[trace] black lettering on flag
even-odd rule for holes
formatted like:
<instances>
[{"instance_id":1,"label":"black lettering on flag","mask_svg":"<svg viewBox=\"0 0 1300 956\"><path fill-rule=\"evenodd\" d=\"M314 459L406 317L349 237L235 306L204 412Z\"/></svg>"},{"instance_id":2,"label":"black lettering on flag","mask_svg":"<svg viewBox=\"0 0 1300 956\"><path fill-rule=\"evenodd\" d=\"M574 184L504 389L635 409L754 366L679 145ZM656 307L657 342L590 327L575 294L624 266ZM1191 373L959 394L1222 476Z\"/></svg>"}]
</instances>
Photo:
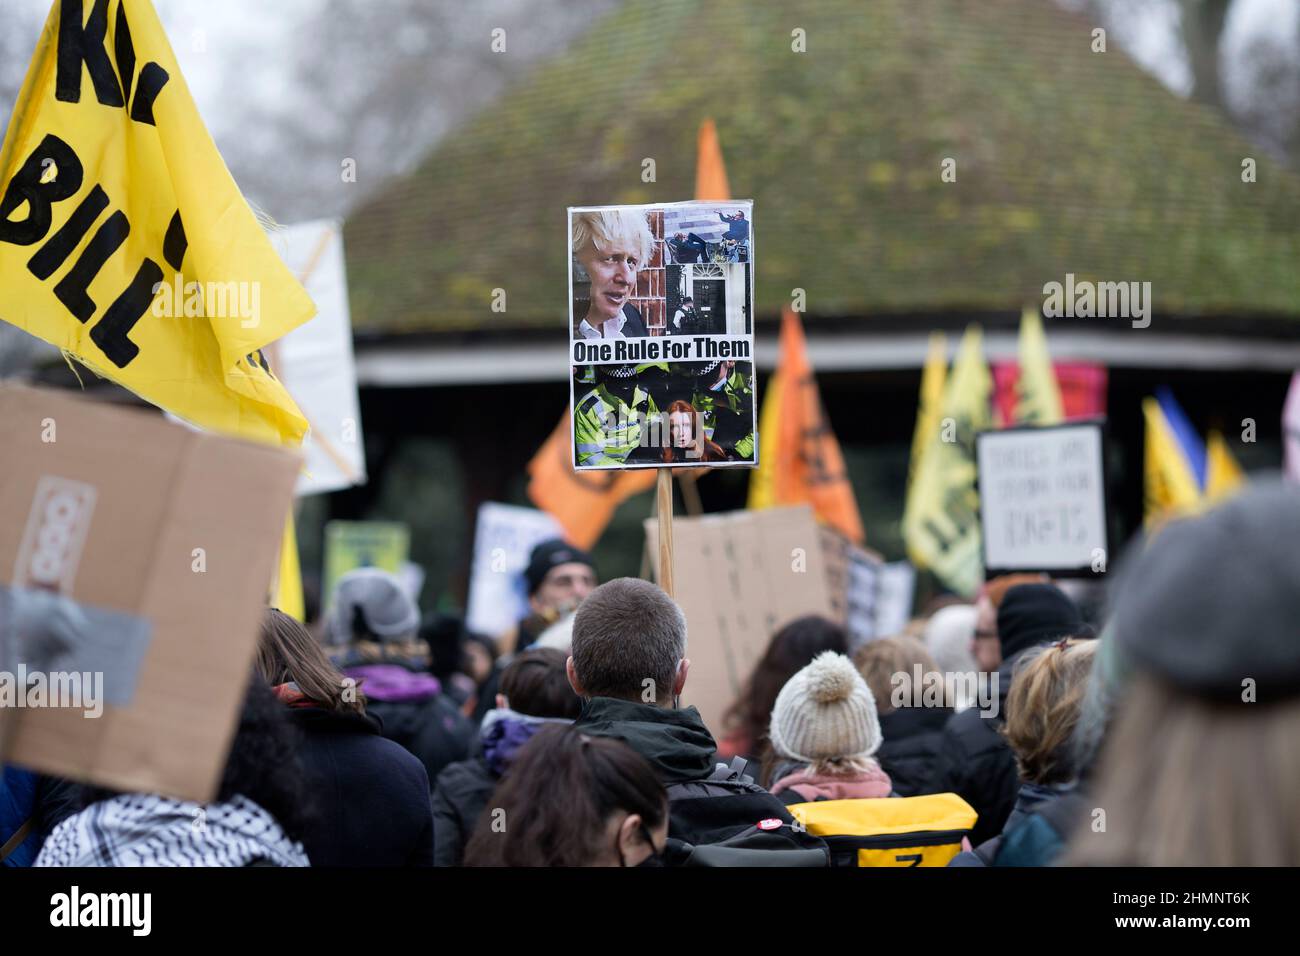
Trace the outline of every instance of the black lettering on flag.
<instances>
[{"instance_id":1,"label":"black lettering on flag","mask_svg":"<svg viewBox=\"0 0 1300 956\"><path fill-rule=\"evenodd\" d=\"M74 195L80 188L83 178L83 168L74 150L66 142L48 133L9 183L0 204L0 241L20 245L32 245L45 237L52 223L52 204ZM26 220L15 222L9 218L25 200L29 206ZM47 160L52 160L57 170L56 178L47 182L42 182Z\"/></svg>"},{"instance_id":2,"label":"black lettering on flag","mask_svg":"<svg viewBox=\"0 0 1300 956\"><path fill-rule=\"evenodd\" d=\"M187 248L187 240L179 210L172 216L165 235L163 251L165 261L176 271L180 271Z\"/></svg>"},{"instance_id":3,"label":"black lettering on flag","mask_svg":"<svg viewBox=\"0 0 1300 956\"><path fill-rule=\"evenodd\" d=\"M123 89L125 101L131 101L131 92L135 68L135 54L126 15L125 2L118 5L114 43L117 69Z\"/></svg>"},{"instance_id":4,"label":"black lettering on flag","mask_svg":"<svg viewBox=\"0 0 1300 956\"><path fill-rule=\"evenodd\" d=\"M96 306L87 293L88 287L108 259L125 241L130 231L130 224L124 213L117 211L100 227L72 268L54 288L55 294L60 300L80 322L85 323L93 316Z\"/></svg>"},{"instance_id":5,"label":"black lettering on flag","mask_svg":"<svg viewBox=\"0 0 1300 956\"><path fill-rule=\"evenodd\" d=\"M107 0L96 0L89 19L83 24L83 0L61 0L59 20L56 84L56 99L66 102L80 103L83 62L89 72L98 101L105 106L124 107L126 102L117 76L114 72L104 45L107 26Z\"/></svg>"},{"instance_id":6,"label":"black lettering on flag","mask_svg":"<svg viewBox=\"0 0 1300 956\"><path fill-rule=\"evenodd\" d=\"M154 289L163 280L163 270L152 260L146 258L129 286L108 309L102 319L91 328L90 338L118 368L124 368L139 354L139 346L129 339L128 335L149 307L155 295Z\"/></svg>"},{"instance_id":7,"label":"black lettering on flag","mask_svg":"<svg viewBox=\"0 0 1300 956\"><path fill-rule=\"evenodd\" d=\"M48 279L66 260L104 210L109 204L108 196L97 184L58 231L28 261L28 270L40 280Z\"/></svg>"},{"instance_id":8,"label":"black lettering on flag","mask_svg":"<svg viewBox=\"0 0 1300 956\"><path fill-rule=\"evenodd\" d=\"M155 62L149 62L142 68L130 115L133 120L151 125L156 125L153 114L153 103L170 78L167 72Z\"/></svg>"}]
</instances>

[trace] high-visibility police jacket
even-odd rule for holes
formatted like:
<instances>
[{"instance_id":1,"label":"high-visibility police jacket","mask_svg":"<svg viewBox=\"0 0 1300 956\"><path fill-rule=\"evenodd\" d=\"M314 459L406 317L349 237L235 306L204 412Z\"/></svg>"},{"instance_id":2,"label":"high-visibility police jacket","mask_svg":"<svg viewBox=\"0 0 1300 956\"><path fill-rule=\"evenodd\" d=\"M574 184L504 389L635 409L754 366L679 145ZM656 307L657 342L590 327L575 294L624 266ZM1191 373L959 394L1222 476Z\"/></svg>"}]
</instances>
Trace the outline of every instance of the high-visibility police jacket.
<instances>
[{"instance_id":1,"label":"high-visibility police jacket","mask_svg":"<svg viewBox=\"0 0 1300 956\"><path fill-rule=\"evenodd\" d=\"M739 415L744 408L746 399L752 397L752 389L747 378L734 368L721 389L715 390L706 389L695 392L692 403L703 419L705 436L712 441L717 424L719 411ZM747 451L741 451L741 442L737 442L736 451L742 457L749 457L753 449L751 428L748 435Z\"/></svg>"},{"instance_id":2,"label":"high-visibility police jacket","mask_svg":"<svg viewBox=\"0 0 1300 956\"><path fill-rule=\"evenodd\" d=\"M638 385L634 389L630 404L609 391L603 382L584 395L575 406L575 450L578 465L603 466L624 464L631 453L641 442L642 427L658 414L658 409L650 393Z\"/></svg>"}]
</instances>

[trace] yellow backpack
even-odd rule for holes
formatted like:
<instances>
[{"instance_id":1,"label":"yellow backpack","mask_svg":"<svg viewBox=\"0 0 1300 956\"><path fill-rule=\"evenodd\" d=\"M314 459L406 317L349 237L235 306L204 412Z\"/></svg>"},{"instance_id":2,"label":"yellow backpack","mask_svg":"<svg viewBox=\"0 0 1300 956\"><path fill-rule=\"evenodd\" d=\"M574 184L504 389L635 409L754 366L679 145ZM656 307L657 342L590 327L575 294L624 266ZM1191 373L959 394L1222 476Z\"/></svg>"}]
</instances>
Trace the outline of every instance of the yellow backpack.
<instances>
[{"instance_id":1,"label":"yellow backpack","mask_svg":"<svg viewBox=\"0 0 1300 956\"><path fill-rule=\"evenodd\" d=\"M943 867L961 851L962 838L968 836L977 818L977 812L955 792L921 796L819 801L791 805L787 809L807 832L825 840L831 852L832 867Z\"/></svg>"}]
</instances>

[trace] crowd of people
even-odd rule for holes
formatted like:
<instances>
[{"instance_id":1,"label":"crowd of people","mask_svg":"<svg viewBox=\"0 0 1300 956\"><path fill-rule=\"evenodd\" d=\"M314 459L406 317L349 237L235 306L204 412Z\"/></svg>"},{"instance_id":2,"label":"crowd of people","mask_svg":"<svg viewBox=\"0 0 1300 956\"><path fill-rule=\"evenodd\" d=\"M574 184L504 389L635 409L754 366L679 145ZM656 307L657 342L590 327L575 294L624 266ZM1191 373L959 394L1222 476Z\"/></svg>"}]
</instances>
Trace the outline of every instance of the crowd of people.
<instances>
[{"instance_id":1,"label":"crowd of people","mask_svg":"<svg viewBox=\"0 0 1300 956\"><path fill-rule=\"evenodd\" d=\"M119 793L6 766L0 789L0 840L6 865L427 866L792 866L862 865L1037 866L1062 865L1267 865L1300 863L1300 766L1290 732L1300 728L1300 567L1291 545L1300 535L1300 495L1279 486L1255 488L1199 517L1170 522L1128 550L1103 618L1090 624L1063 587L1038 573L988 580L972 604L949 597L898 635L854 643L840 623L816 615L792 620L776 631L717 727L708 727L690 698L688 622L679 604L652 582L624 577L599 584L591 556L560 540L538 545L524 574L531 610L510 633L489 639L421 614L396 577L371 568L342 577L314 629L271 607L265 611L254 665L216 798L202 806L159 794Z\"/></svg>"}]
</instances>

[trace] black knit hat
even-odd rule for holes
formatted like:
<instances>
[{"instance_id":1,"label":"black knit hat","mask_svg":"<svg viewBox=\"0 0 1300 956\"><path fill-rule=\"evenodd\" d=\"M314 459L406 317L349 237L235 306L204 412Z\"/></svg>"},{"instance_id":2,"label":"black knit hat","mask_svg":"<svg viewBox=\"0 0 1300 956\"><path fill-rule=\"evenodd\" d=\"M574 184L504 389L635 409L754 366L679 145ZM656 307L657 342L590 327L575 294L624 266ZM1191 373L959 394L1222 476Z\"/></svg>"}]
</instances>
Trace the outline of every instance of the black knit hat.
<instances>
[{"instance_id":1,"label":"black knit hat","mask_svg":"<svg viewBox=\"0 0 1300 956\"><path fill-rule=\"evenodd\" d=\"M1007 659L1024 649L1079 634L1083 629L1083 622L1076 604L1055 585L1044 583L1018 585L1008 589L998 610L997 625L1003 660Z\"/></svg>"},{"instance_id":2,"label":"black knit hat","mask_svg":"<svg viewBox=\"0 0 1300 956\"><path fill-rule=\"evenodd\" d=\"M1172 521L1160 528L1120 572L1112 619L1118 644L1138 667L1187 692L1208 698L1241 701L1245 679L1252 680L1259 703L1300 695L1300 551L1300 489L1274 481L1256 484L1236 497L1199 517Z\"/></svg>"},{"instance_id":3,"label":"black knit hat","mask_svg":"<svg viewBox=\"0 0 1300 956\"><path fill-rule=\"evenodd\" d=\"M539 544L533 549L525 574L529 595L534 594L541 585L549 571L557 566L569 563L582 563L594 569L594 564L589 554L559 539L550 539Z\"/></svg>"}]
</instances>

